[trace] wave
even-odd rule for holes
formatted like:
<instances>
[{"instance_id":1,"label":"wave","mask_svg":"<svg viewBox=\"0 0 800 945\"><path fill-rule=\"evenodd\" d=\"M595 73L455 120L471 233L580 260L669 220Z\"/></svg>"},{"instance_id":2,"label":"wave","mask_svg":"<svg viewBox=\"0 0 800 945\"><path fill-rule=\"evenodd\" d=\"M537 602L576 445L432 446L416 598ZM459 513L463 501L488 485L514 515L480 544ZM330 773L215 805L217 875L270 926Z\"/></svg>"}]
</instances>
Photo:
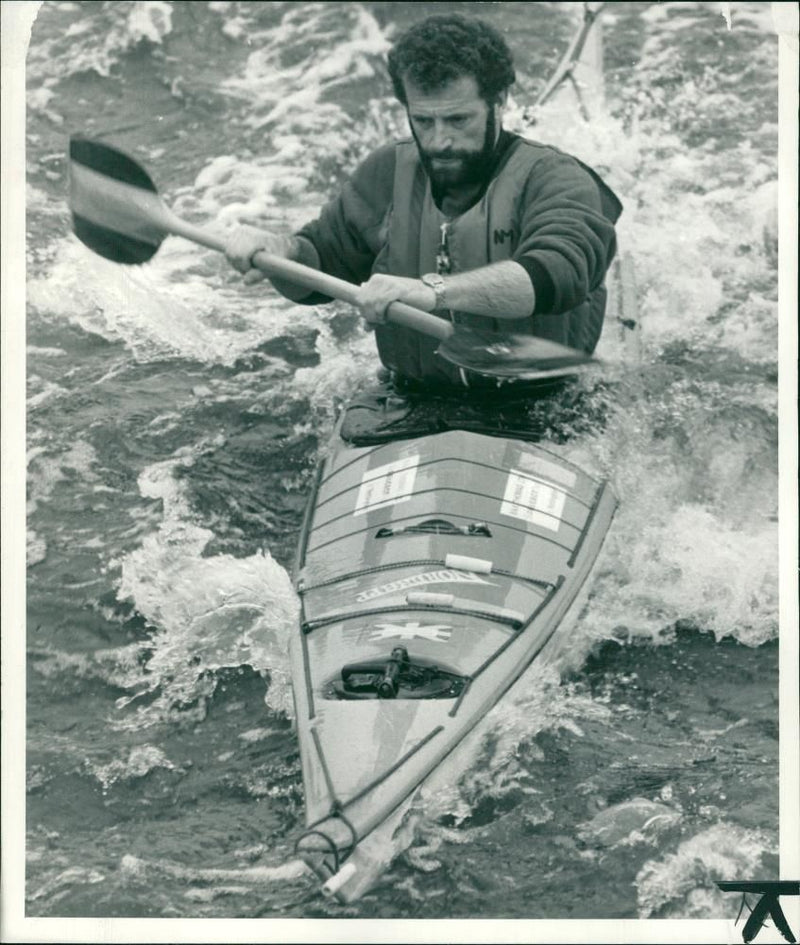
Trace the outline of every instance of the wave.
<instances>
[{"instance_id":1,"label":"wave","mask_svg":"<svg viewBox=\"0 0 800 945\"><path fill-rule=\"evenodd\" d=\"M360 4L331 5L319 2L288 6L279 24L267 30L261 30L253 23L237 19L257 50L251 53L241 74L227 79L222 88L255 103L246 123L257 129L280 122L288 132L323 136L322 144L338 145L341 126L348 123L347 114L338 104L324 100L324 95L344 83L372 79L383 66L381 58L389 48L389 42L372 14Z\"/></svg>"},{"instance_id":2,"label":"wave","mask_svg":"<svg viewBox=\"0 0 800 945\"><path fill-rule=\"evenodd\" d=\"M31 43L27 63L29 83L33 88L28 104L46 106L49 99L49 86L65 78L64 63L70 62L66 75L74 76L90 72L107 78L124 55L143 42L160 46L173 30L173 4L162 0L116 0L98 4L48 3L45 10L39 10L39 23L34 23L36 42ZM42 27L43 11L48 22ZM36 82L45 83L36 89Z\"/></svg>"},{"instance_id":3,"label":"wave","mask_svg":"<svg viewBox=\"0 0 800 945\"><path fill-rule=\"evenodd\" d=\"M216 688L215 674L226 668L248 665L270 680L265 701L274 712L292 713L287 657L288 639L298 620L298 603L287 572L265 551L242 559L228 555L202 556L213 532L194 524L183 485L172 476L176 466L184 467L193 461L192 450L180 457L149 467L139 478L141 494L164 501L164 515L158 531L145 537L139 548L122 558L118 599L130 601L154 630L146 645L148 653L145 669L135 693L120 700L117 708L123 709L150 693L156 698L119 719L119 727L137 729L192 712L199 718L204 717L206 705Z\"/></svg>"},{"instance_id":4,"label":"wave","mask_svg":"<svg viewBox=\"0 0 800 945\"><path fill-rule=\"evenodd\" d=\"M639 918L703 918L726 915L729 907L724 895L716 887L716 881L739 880L762 875L759 866L765 856L777 854L777 845L773 836L760 831L744 829L734 824L718 823L682 842L675 852L645 863L636 878Z\"/></svg>"}]
</instances>

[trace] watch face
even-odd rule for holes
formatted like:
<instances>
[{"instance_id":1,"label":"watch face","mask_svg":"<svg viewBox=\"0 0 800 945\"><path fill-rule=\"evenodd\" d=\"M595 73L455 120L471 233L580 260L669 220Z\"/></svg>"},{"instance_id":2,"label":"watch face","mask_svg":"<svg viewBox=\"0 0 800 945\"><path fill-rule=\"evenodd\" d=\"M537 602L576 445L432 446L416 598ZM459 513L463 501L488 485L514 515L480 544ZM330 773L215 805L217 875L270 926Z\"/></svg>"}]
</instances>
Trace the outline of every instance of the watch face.
<instances>
[{"instance_id":1,"label":"watch face","mask_svg":"<svg viewBox=\"0 0 800 945\"><path fill-rule=\"evenodd\" d=\"M445 290L445 284L443 279L437 274L427 273L419 278L423 283L434 290L435 296L435 310L446 309Z\"/></svg>"}]
</instances>

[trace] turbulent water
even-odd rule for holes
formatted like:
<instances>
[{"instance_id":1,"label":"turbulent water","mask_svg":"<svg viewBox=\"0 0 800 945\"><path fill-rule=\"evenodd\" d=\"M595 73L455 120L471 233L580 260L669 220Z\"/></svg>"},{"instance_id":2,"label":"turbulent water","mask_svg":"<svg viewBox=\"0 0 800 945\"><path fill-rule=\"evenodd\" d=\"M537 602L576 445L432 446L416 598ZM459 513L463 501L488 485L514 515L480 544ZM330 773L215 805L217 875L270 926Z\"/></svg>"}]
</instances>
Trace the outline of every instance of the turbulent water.
<instances>
[{"instance_id":1,"label":"turbulent water","mask_svg":"<svg viewBox=\"0 0 800 945\"><path fill-rule=\"evenodd\" d=\"M45 2L35 19L27 62L27 343L28 529L26 907L29 916L467 918L735 918L739 900L718 893L714 880L778 875L778 683L777 266L772 219L777 197L777 43L766 3L614 3L605 15L607 106L587 123L568 121L557 108L529 109L575 30L580 4L437 4L480 13L504 31L520 72L509 122L594 164L621 197L620 243L635 265L641 318L636 335L611 319L599 350L607 365L584 381L588 410L552 448L613 484L621 503L590 598L561 666L530 673L491 715L461 774L419 800L407 844L369 895L346 908L324 899L292 857L304 804L285 651L298 608L288 575L312 473L341 402L375 378L374 342L347 306L297 307L261 286L247 289L219 255L171 237L147 266L127 269L93 255L70 233L65 152L69 134L100 136L142 159L170 205L189 220L221 232L240 221L288 230L306 221L365 153L403 128L382 61L394 34L429 10L415 3Z\"/></svg>"}]
</instances>

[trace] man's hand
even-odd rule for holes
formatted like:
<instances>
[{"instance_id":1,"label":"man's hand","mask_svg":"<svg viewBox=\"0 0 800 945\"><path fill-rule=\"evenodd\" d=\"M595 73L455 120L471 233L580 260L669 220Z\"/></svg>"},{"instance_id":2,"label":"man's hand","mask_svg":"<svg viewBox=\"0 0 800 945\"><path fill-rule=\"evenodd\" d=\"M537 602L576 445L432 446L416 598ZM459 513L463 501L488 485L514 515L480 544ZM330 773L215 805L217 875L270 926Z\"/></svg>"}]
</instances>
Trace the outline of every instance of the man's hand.
<instances>
[{"instance_id":1,"label":"man's hand","mask_svg":"<svg viewBox=\"0 0 800 945\"><path fill-rule=\"evenodd\" d=\"M252 265L252 258L259 250L288 259L292 249L292 238L267 232L251 226L243 225L236 228L228 238L225 251L226 256L235 269L244 275L244 284L250 285L257 283L266 278L264 273Z\"/></svg>"},{"instance_id":2,"label":"man's hand","mask_svg":"<svg viewBox=\"0 0 800 945\"><path fill-rule=\"evenodd\" d=\"M357 301L357 305L370 327L386 323L386 309L393 301L401 301L430 313L435 306L436 296L434 290L417 279L381 274L376 274L360 286Z\"/></svg>"}]
</instances>

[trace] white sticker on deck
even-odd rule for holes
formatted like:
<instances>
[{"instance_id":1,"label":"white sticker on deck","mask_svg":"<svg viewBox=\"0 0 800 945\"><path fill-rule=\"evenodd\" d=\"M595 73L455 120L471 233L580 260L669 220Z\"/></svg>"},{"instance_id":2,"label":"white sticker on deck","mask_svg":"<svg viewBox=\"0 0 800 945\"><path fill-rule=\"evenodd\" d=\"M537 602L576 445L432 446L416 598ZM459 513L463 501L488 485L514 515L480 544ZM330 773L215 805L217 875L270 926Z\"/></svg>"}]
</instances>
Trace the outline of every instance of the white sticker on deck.
<instances>
[{"instance_id":1,"label":"white sticker on deck","mask_svg":"<svg viewBox=\"0 0 800 945\"><path fill-rule=\"evenodd\" d=\"M574 487L576 482L576 474L568 468L560 466L537 455L522 452L519 457L519 464L532 473L536 473L552 481L565 484L569 488Z\"/></svg>"},{"instance_id":2,"label":"white sticker on deck","mask_svg":"<svg viewBox=\"0 0 800 945\"><path fill-rule=\"evenodd\" d=\"M500 513L517 518L550 530L558 531L566 499L566 492L518 470L511 470L507 482Z\"/></svg>"},{"instance_id":3,"label":"white sticker on deck","mask_svg":"<svg viewBox=\"0 0 800 945\"><path fill-rule=\"evenodd\" d=\"M413 492L417 468L419 461L419 454L389 463L366 472L363 477L356 500L354 515L361 515L379 508L407 501Z\"/></svg>"}]
</instances>

